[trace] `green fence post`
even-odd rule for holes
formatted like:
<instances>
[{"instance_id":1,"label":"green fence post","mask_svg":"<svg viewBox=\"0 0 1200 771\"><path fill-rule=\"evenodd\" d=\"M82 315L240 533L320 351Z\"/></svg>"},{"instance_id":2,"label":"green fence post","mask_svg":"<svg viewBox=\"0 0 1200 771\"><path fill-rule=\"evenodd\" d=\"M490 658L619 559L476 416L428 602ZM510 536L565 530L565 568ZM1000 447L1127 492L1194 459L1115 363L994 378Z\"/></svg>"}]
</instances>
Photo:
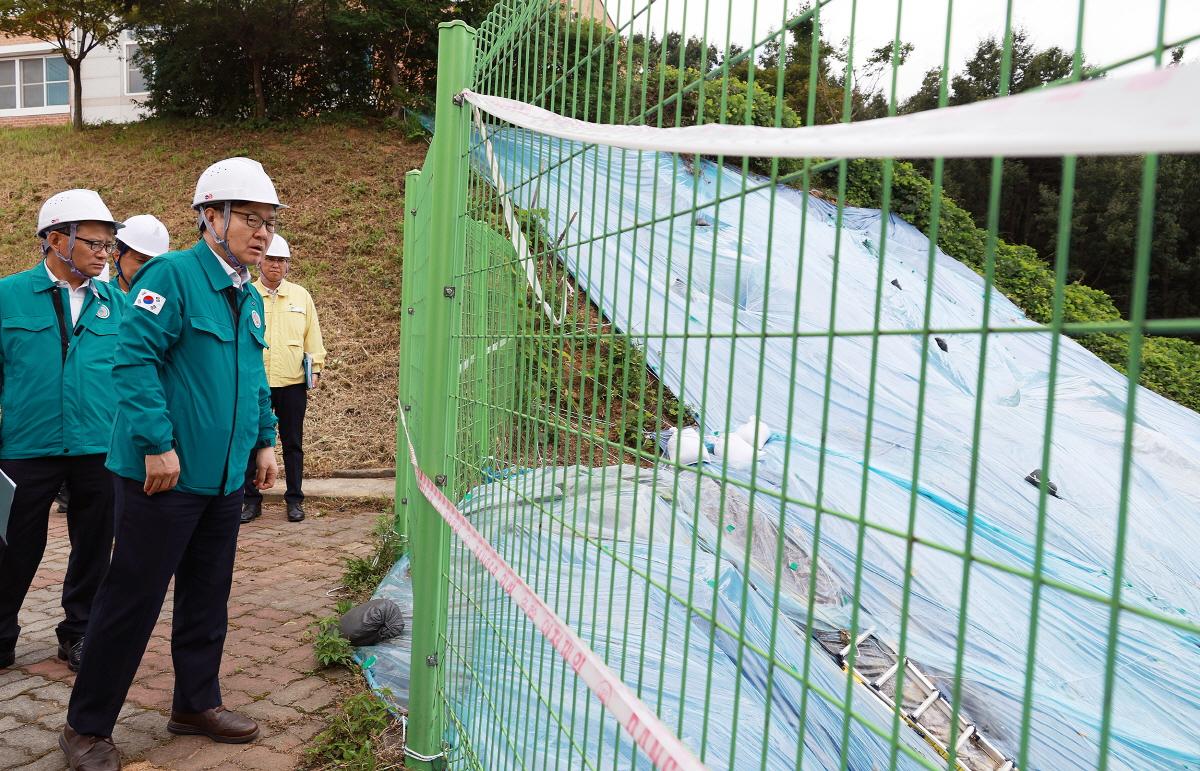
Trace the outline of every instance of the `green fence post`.
<instances>
[{"instance_id":1,"label":"green fence post","mask_svg":"<svg viewBox=\"0 0 1200 771\"><path fill-rule=\"evenodd\" d=\"M419 258L416 251L418 223L416 207L421 199L420 186L421 170L410 170L405 177L404 195L401 325L399 349L398 410L404 410L412 405L416 397L412 365L418 348L415 342L419 321L416 315L415 299L420 295L419 281L426 261ZM394 505L394 530L407 544L410 538L408 513L415 490L414 475L409 461L408 444L398 420L397 423L395 464L396 474ZM409 428L415 433L414 420L410 417Z\"/></svg>"},{"instance_id":2,"label":"green fence post","mask_svg":"<svg viewBox=\"0 0 1200 771\"><path fill-rule=\"evenodd\" d=\"M453 478L458 405L457 394L460 339L456 336L462 299L455 285L462 282L465 242L468 147L470 132L470 109L454 101L456 94L472 85L476 31L461 21L440 24L435 122L435 137L422 172L423 204L429 206L427 235L424 299L428 310L420 323L424 339L422 349L413 353L420 361L423 374L419 397L410 414L416 414L422 429L416 452L426 474L444 486ZM418 755L435 756L442 752L446 718L443 704L445 641L449 597L447 576L450 542L450 529L423 497L413 497L409 506L412 534L411 558L414 596L408 747ZM409 757L412 769L445 768L445 757L430 761Z\"/></svg>"}]
</instances>

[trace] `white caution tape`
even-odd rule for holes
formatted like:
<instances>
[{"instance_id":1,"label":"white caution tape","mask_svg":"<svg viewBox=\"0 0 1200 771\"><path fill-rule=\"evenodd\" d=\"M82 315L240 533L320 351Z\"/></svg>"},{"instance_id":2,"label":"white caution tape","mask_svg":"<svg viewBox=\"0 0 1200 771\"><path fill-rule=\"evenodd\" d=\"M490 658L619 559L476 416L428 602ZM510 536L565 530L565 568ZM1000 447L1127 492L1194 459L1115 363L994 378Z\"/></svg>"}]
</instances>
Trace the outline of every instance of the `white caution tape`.
<instances>
[{"instance_id":1,"label":"white caution tape","mask_svg":"<svg viewBox=\"0 0 1200 771\"><path fill-rule=\"evenodd\" d=\"M526 103L464 91L463 96L471 104L505 122L551 136L604 146L693 155L798 158L891 158L1101 155L1200 152L1200 63L1169 67L1142 74L1052 87L972 104L854 123L785 128L709 124L676 128L591 123L564 117Z\"/></svg>"},{"instance_id":2,"label":"white caution tape","mask_svg":"<svg viewBox=\"0 0 1200 771\"><path fill-rule=\"evenodd\" d=\"M614 717L657 768L666 771L699 771L705 768L701 762L624 683L553 611L470 523L462 513L420 469L403 409L398 414L408 444L410 461L421 493L533 623L539 631Z\"/></svg>"}]
</instances>

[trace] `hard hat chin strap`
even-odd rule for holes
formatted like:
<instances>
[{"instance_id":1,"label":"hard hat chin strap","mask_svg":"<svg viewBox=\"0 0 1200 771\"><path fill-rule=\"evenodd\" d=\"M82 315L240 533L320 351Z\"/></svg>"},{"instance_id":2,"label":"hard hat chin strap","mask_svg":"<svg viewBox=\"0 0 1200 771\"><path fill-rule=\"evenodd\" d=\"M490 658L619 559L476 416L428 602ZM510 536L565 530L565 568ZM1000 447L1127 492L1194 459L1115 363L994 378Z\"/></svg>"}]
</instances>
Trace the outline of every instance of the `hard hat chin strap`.
<instances>
[{"instance_id":1,"label":"hard hat chin strap","mask_svg":"<svg viewBox=\"0 0 1200 771\"><path fill-rule=\"evenodd\" d=\"M127 286L129 283L123 273L121 265L121 261L126 253L128 253L130 247L122 243L118 247L118 252L114 263L115 271L117 275L119 286L123 281Z\"/></svg>"},{"instance_id":2,"label":"hard hat chin strap","mask_svg":"<svg viewBox=\"0 0 1200 771\"><path fill-rule=\"evenodd\" d=\"M232 201L225 201L223 209L223 220L222 231L219 236L213 231L214 240L223 252L222 258L240 274L249 275L248 266L238 260L229 247L227 240L228 231L230 224ZM201 225L205 225L203 208L200 212Z\"/></svg>"},{"instance_id":3,"label":"hard hat chin strap","mask_svg":"<svg viewBox=\"0 0 1200 771\"><path fill-rule=\"evenodd\" d=\"M77 268L73 259L69 255L73 254L73 250L76 243L77 229L77 223L71 223L69 227L69 240L66 256L59 252L50 245L47 233L43 238L41 247L44 258L52 251L55 256L65 263L74 274L86 280L91 278L83 273Z\"/></svg>"},{"instance_id":4,"label":"hard hat chin strap","mask_svg":"<svg viewBox=\"0 0 1200 771\"><path fill-rule=\"evenodd\" d=\"M222 232L219 237L214 233L215 239L225 254L225 258L236 270L241 271L247 269L245 265L239 260L236 257L228 246L227 237L230 225L232 201L225 201L223 209L223 219Z\"/></svg>"}]
</instances>

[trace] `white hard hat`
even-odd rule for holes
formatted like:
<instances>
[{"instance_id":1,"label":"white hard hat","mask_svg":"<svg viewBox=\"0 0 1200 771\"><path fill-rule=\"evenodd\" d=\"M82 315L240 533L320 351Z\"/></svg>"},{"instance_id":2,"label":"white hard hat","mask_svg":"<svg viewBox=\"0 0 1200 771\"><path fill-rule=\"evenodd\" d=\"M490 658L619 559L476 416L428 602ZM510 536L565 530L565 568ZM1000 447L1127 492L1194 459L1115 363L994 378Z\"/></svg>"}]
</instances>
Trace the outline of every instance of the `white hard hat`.
<instances>
[{"instance_id":1,"label":"white hard hat","mask_svg":"<svg viewBox=\"0 0 1200 771\"><path fill-rule=\"evenodd\" d=\"M289 245L282 235L275 234L266 252L266 256L283 257L290 260L290 249Z\"/></svg>"},{"instance_id":2,"label":"white hard hat","mask_svg":"<svg viewBox=\"0 0 1200 771\"><path fill-rule=\"evenodd\" d=\"M280 208L286 208L279 200L273 183L259 162L242 156L219 161L208 167L199 177L193 199L193 208L197 209L205 204L228 201L242 201L267 204Z\"/></svg>"},{"instance_id":3,"label":"white hard hat","mask_svg":"<svg viewBox=\"0 0 1200 771\"><path fill-rule=\"evenodd\" d=\"M89 221L96 221L110 224L119 229L124 225L116 220L97 192L86 189L71 189L56 194L47 199L40 209L37 227L37 236L43 236L47 230L59 225Z\"/></svg>"},{"instance_id":4,"label":"white hard hat","mask_svg":"<svg viewBox=\"0 0 1200 771\"><path fill-rule=\"evenodd\" d=\"M149 257L156 257L170 250L170 240L168 231L164 224L152 215L143 214L128 218L124 224L124 228L118 235L118 240L130 248Z\"/></svg>"}]
</instances>

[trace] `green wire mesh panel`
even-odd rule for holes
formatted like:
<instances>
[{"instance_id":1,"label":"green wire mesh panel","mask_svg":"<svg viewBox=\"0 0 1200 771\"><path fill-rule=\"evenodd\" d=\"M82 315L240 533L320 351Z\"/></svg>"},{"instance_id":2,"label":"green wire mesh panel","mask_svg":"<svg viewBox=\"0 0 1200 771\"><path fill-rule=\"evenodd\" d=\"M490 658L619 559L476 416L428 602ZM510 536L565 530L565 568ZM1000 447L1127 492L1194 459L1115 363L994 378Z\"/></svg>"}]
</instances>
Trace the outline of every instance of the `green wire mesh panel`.
<instances>
[{"instance_id":1,"label":"green wire mesh panel","mask_svg":"<svg viewBox=\"0 0 1200 771\"><path fill-rule=\"evenodd\" d=\"M437 133L424 170L408 178L405 307L400 386L421 464L502 557L708 767L717 768L1200 768L1200 700L1189 676L1200 668L1200 573L1186 546L1200 536L1199 420L1190 383L1200 380L1196 315L1149 285L1164 226L1186 243L1183 181L1200 169L1195 157L916 159L725 157L639 151L565 140L496 118L451 95L464 87L594 123L680 127L715 123L789 128L880 118L1165 66L1200 35L1168 29L1166 1L1154 8L1156 34L1134 57L1084 64L1084 3L1078 5L1074 49L1036 52L1004 3L993 3L1004 25L976 56L988 72L952 80L952 2L941 18L894 3L818 2L811 5L501 0L475 34L459 29L454 53L464 58L439 92ZM428 510L409 509L418 640L414 644L411 746L471 768L627 768L654 765L472 553ZM1075 281L1073 238L1093 249L1099 221L1114 234L1126 278L1112 297ZM940 63L913 95L898 97L912 19L944 30ZM856 40L856 19L883 11L895 17L890 40ZM1099 213L1096 180L1120 176L1126 200ZM821 17L837 13L842 45L831 44ZM406 503L418 496L406 469L397 482Z\"/></svg>"}]
</instances>

